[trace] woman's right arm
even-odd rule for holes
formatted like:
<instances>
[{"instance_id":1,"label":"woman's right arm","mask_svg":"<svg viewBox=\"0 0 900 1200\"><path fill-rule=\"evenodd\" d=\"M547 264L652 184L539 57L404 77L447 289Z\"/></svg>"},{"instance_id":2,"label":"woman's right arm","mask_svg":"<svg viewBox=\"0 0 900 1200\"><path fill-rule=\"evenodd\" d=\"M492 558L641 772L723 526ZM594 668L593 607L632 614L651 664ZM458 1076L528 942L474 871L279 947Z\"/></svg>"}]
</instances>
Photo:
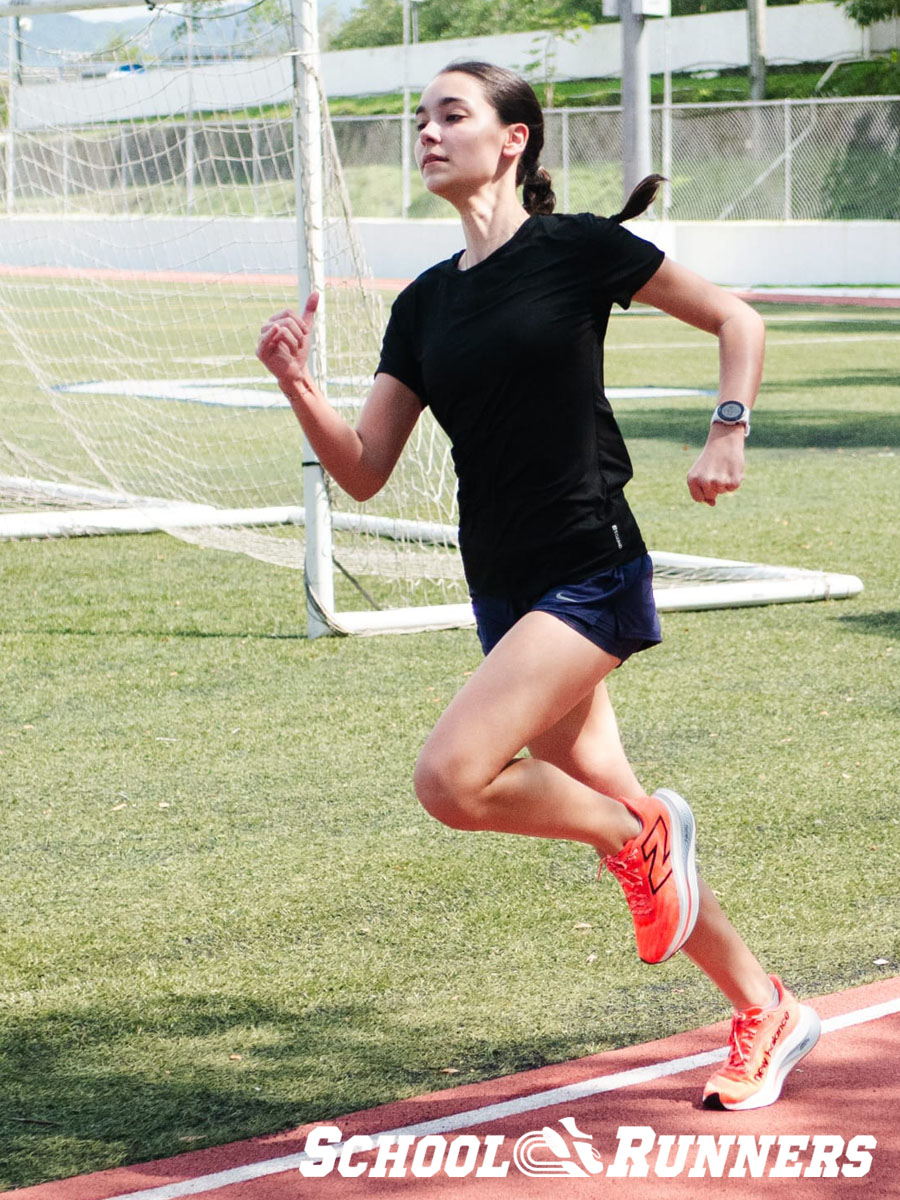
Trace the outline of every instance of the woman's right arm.
<instances>
[{"instance_id":1,"label":"woman's right arm","mask_svg":"<svg viewBox=\"0 0 900 1200\"><path fill-rule=\"evenodd\" d=\"M262 328L256 355L275 377L288 400L322 466L353 499L364 502L377 493L388 479L421 412L422 406L418 396L393 376L383 373L377 375L356 427L351 427L327 402L307 369L313 323L319 294L312 293L301 316L288 309L272 317Z\"/></svg>"}]
</instances>

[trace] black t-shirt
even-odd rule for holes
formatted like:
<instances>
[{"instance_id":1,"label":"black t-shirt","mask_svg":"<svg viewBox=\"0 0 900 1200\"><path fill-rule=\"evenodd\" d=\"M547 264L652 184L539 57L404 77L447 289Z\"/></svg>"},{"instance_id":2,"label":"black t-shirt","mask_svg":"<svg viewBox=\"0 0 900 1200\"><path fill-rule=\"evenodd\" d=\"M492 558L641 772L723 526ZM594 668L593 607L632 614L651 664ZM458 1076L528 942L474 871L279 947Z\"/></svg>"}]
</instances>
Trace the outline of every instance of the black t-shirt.
<instances>
[{"instance_id":1,"label":"black t-shirt","mask_svg":"<svg viewBox=\"0 0 900 1200\"><path fill-rule=\"evenodd\" d=\"M504 245L469 270L458 270L460 253L424 272L395 299L377 370L399 379L428 406L450 439L458 481L461 552L470 589L490 595L537 597L554 585L579 581L643 553L644 543L622 492L632 473L631 461L603 389L603 341L613 301L624 307L660 266L663 252L609 220L589 214L531 216Z\"/></svg>"}]
</instances>

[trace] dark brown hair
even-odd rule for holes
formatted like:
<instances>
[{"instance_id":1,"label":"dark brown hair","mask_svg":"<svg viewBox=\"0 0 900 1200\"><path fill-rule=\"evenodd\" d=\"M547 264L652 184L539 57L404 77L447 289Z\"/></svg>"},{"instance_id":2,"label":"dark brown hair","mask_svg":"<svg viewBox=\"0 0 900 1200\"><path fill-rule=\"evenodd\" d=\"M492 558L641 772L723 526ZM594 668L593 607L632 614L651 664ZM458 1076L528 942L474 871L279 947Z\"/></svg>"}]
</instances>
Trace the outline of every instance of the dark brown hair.
<instances>
[{"instance_id":1,"label":"dark brown hair","mask_svg":"<svg viewBox=\"0 0 900 1200\"><path fill-rule=\"evenodd\" d=\"M665 177L658 174L650 174L642 179L631 192L622 210L610 219L619 223L640 215L652 204L659 190L660 185L665 181Z\"/></svg>"},{"instance_id":2,"label":"dark brown hair","mask_svg":"<svg viewBox=\"0 0 900 1200\"><path fill-rule=\"evenodd\" d=\"M487 99L497 113L502 125L526 124L529 134L525 149L518 162L516 184L523 186L523 205L530 214L548 214L554 211L556 197L552 189L550 174L538 163L544 142L544 121L541 106L532 88L522 77L510 70L481 61L463 61L450 63L441 73L457 72L467 74L479 81Z\"/></svg>"},{"instance_id":3,"label":"dark brown hair","mask_svg":"<svg viewBox=\"0 0 900 1200\"><path fill-rule=\"evenodd\" d=\"M548 214L554 212L556 200L550 174L539 162L544 143L544 120L540 103L532 87L515 72L489 63L478 61L459 61L448 64L440 73L460 72L477 79L503 125L525 124L529 131L526 147L518 163L516 184L523 187L523 206L529 214ZM619 223L642 214L653 201L664 178L654 174L646 177L634 188L622 210L610 219Z\"/></svg>"}]
</instances>

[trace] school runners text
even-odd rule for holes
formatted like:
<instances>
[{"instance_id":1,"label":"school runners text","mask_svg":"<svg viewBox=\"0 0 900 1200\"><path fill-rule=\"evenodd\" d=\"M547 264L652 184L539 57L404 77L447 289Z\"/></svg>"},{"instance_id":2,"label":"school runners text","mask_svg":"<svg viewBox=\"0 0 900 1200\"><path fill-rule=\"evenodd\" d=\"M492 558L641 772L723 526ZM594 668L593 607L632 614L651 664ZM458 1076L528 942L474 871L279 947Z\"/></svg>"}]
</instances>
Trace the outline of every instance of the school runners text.
<instances>
[{"instance_id":1,"label":"school runners text","mask_svg":"<svg viewBox=\"0 0 900 1200\"><path fill-rule=\"evenodd\" d=\"M836 1134L790 1135L756 1135L657 1134L650 1126L619 1126L614 1147L604 1156L593 1145L593 1135L581 1131L572 1117L560 1120L557 1127L546 1126L513 1140L499 1134L417 1135L398 1131L372 1135L356 1134L344 1139L339 1126L321 1125L308 1133L299 1172L307 1178L322 1178L335 1171L343 1177L394 1178L466 1177L503 1179L512 1170L533 1178L640 1177L780 1178L799 1177L811 1178L860 1177L869 1173L877 1143L875 1137L861 1134L848 1139Z\"/></svg>"}]
</instances>

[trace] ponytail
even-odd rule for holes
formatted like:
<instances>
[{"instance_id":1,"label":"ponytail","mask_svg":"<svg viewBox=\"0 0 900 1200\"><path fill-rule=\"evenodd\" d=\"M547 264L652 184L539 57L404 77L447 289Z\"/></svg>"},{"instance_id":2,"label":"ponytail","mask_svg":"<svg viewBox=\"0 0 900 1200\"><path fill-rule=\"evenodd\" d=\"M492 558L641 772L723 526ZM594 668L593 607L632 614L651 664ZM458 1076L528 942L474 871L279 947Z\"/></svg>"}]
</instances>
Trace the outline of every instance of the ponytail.
<instances>
[{"instance_id":1,"label":"ponytail","mask_svg":"<svg viewBox=\"0 0 900 1200\"><path fill-rule=\"evenodd\" d=\"M544 118L540 104L530 84L514 72L485 62L464 60L450 62L440 74L460 72L478 80L488 101L494 108L502 125L525 124L529 131L526 145L517 165L516 185L523 188L522 205L530 215L546 215L554 212L556 201L549 172L538 163L544 143ZM654 174L646 177L635 187L621 211L610 218L617 224L642 214L653 201L665 177Z\"/></svg>"},{"instance_id":2,"label":"ponytail","mask_svg":"<svg viewBox=\"0 0 900 1200\"><path fill-rule=\"evenodd\" d=\"M549 172L535 161L524 162L524 155L519 170L521 184L523 188L523 206L530 215L551 213L555 210L556 199ZM639 216L647 210L656 198L661 184L667 180L663 175L651 174L642 179L633 189L621 211L609 218L618 224Z\"/></svg>"},{"instance_id":3,"label":"ponytail","mask_svg":"<svg viewBox=\"0 0 900 1200\"><path fill-rule=\"evenodd\" d=\"M519 168L520 182L523 188L523 206L530 215L552 213L555 208L556 199L549 172L535 161L525 162L524 155ZM611 216L612 221L619 224L639 216L647 210L656 198L662 183L667 179L659 174L651 174L642 179L633 189L621 211Z\"/></svg>"},{"instance_id":4,"label":"ponytail","mask_svg":"<svg viewBox=\"0 0 900 1200\"><path fill-rule=\"evenodd\" d=\"M658 174L651 174L642 179L635 187L629 196L622 210L610 218L614 222L620 224L625 221L641 215L653 202L659 190L661 183L665 182L665 177Z\"/></svg>"},{"instance_id":5,"label":"ponytail","mask_svg":"<svg viewBox=\"0 0 900 1200\"><path fill-rule=\"evenodd\" d=\"M544 215L552 213L555 208L556 199L549 172L543 167L535 163L526 169L522 182L523 190L522 202L525 209L530 215Z\"/></svg>"}]
</instances>

